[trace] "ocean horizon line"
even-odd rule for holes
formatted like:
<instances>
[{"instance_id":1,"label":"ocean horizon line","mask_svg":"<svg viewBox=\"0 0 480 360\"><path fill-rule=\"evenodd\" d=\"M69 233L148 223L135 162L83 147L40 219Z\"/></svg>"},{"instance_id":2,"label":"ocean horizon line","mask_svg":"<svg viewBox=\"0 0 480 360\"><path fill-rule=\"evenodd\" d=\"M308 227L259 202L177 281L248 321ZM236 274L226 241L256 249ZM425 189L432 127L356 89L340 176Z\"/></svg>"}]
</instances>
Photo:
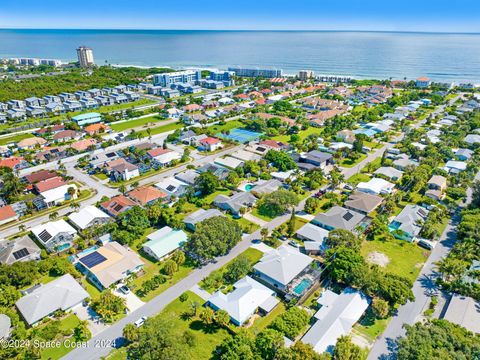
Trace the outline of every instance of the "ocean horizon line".
<instances>
[{"instance_id":1,"label":"ocean horizon line","mask_svg":"<svg viewBox=\"0 0 480 360\"><path fill-rule=\"evenodd\" d=\"M130 28L46 28L8 27L0 27L0 31L10 30L29 31L95 31L138 32L167 32L171 31L182 32L290 32L294 33L296 32L341 33L391 33L406 34L459 35L480 35L480 31L467 32L457 31L431 31L413 30L409 31L401 30L369 30L347 29L184 29L180 28L178 29Z\"/></svg>"}]
</instances>

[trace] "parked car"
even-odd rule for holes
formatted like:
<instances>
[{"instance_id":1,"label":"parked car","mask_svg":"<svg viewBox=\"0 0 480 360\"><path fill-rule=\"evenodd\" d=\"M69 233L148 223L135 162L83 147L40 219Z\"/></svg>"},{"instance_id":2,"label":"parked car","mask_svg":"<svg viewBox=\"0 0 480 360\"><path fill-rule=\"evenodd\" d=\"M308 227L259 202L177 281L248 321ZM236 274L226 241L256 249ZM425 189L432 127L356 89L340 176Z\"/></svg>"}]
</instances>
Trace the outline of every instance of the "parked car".
<instances>
[{"instance_id":1,"label":"parked car","mask_svg":"<svg viewBox=\"0 0 480 360\"><path fill-rule=\"evenodd\" d=\"M299 244L293 240L292 240L287 243L293 247L298 248L299 246Z\"/></svg>"},{"instance_id":2,"label":"parked car","mask_svg":"<svg viewBox=\"0 0 480 360\"><path fill-rule=\"evenodd\" d=\"M145 322L148 319L146 318L148 317L144 316L142 317L136 321L135 320L134 325L138 328L142 326Z\"/></svg>"},{"instance_id":3,"label":"parked car","mask_svg":"<svg viewBox=\"0 0 480 360\"><path fill-rule=\"evenodd\" d=\"M130 292L130 288L129 290L128 286L124 285L120 287L119 290L121 292L126 295L128 295Z\"/></svg>"}]
</instances>

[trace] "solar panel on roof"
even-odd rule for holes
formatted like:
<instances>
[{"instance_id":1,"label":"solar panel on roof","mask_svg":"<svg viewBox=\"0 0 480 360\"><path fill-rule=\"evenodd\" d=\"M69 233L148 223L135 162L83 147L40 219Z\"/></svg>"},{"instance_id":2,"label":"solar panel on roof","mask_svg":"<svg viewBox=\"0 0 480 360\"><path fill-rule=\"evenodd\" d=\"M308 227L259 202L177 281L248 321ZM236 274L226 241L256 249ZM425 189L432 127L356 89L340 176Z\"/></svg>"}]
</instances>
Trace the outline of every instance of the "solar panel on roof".
<instances>
[{"instance_id":1,"label":"solar panel on roof","mask_svg":"<svg viewBox=\"0 0 480 360\"><path fill-rule=\"evenodd\" d=\"M348 212L344 214L343 217L346 221L350 221L353 217L354 215L352 213Z\"/></svg>"},{"instance_id":2,"label":"solar panel on roof","mask_svg":"<svg viewBox=\"0 0 480 360\"><path fill-rule=\"evenodd\" d=\"M114 206L113 210L116 212L120 211L123 207L122 205L118 204Z\"/></svg>"},{"instance_id":3,"label":"solar panel on roof","mask_svg":"<svg viewBox=\"0 0 480 360\"><path fill-rule=\"evenodd\" d=\"M176 187L173 185L168 185L166 189L168 191L174 191Z\"/></svg>"},{"instance_id":4,"label":"solar panel on roof","mask_svg":"<svg viewBox=\"0 0 480 360\"><path fill-rule=\"evenodd\" d=\"M264 152L266 149L263 147L257 147L257 151Z\"/></svg>"},{"instance_id":5,"label":"solar panel on roof","mask_svg":"<svg viewBox=\"0 0 480 360\"><path fill-rule=\"evenodd\" d=\"M18 260L25 257L25 256L29 255L28 249L24 248L14 252L13 255L16 261L17 260Z\"/></svg>"},{"instance_id":6,"label":"solar panel on roof","mask_svg":"<svg viewBox=\"0 0 480 360\"><path fill-rule=\"evenodd\" d=\"M52 237L48 232L47 230L42 230L44 231L40 232L38 236L40 240L44 242L44 243L48 241L48 240L52 238Z\"/></svg>"},{"instance_id":7,"label":"solar panel on roof","mask_svg":"<svg viewBox=\"0 0 480 360\"><path fill-rule=\"evenodd\" d=\"M91 268L107 260L106 259L102 254L101 254L96 251L80 259L81 264L82 263L89 268Z\"/></svg>"}]
</instances>

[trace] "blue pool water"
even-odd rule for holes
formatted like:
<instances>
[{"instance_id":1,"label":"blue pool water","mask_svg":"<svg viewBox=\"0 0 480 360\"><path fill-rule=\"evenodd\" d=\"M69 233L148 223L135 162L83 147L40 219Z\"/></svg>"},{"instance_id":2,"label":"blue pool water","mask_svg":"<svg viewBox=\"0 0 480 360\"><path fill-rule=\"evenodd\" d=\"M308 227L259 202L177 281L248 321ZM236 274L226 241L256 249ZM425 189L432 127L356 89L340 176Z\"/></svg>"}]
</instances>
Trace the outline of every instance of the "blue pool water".
<instances>
[{"instance_id":1,"label":"blue pool water","mask_svg":"<svg viewBox=\"0 0 480 360\"><path fill-rule=\"evenodd\" d=\"M298 295L300 295L308 288L309 288L312 283L311 281L307 279L303 279L294 289L293 291Z\"/></svg>"},{"instance_id":2,"label":"blue pool water","mask_svg":"<svg viewBox=\"0 0 480 360\"><path fill-rule=\"evenodd\" d=\"M245 187L245 191L249 192L256 186L251 184L250 184L246 184Z\"/></svg>"}]
</instances>

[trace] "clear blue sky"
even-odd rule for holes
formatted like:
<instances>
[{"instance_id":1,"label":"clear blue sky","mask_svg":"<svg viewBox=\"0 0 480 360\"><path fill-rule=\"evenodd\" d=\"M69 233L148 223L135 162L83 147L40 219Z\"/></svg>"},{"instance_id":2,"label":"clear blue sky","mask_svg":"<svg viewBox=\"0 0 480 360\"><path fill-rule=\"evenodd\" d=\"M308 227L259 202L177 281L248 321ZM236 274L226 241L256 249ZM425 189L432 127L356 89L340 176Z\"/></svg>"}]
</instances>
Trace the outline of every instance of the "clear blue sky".
<instances>
[{"instance_id":1,"label":"clear blue sky","mask_svg":"<svg viewBox=\"0 0 480 360\"><path fill-rule=\"evenodd\" d=\"M154 29L225 29L300 30L304 29L319 30L383 30L406 31L462 32L480 32L480 0L242 0L238 1L218 0L86 0L73 2L65 0L0 0L0 28L27 28Z\"/></svg>"}]
</instances>

